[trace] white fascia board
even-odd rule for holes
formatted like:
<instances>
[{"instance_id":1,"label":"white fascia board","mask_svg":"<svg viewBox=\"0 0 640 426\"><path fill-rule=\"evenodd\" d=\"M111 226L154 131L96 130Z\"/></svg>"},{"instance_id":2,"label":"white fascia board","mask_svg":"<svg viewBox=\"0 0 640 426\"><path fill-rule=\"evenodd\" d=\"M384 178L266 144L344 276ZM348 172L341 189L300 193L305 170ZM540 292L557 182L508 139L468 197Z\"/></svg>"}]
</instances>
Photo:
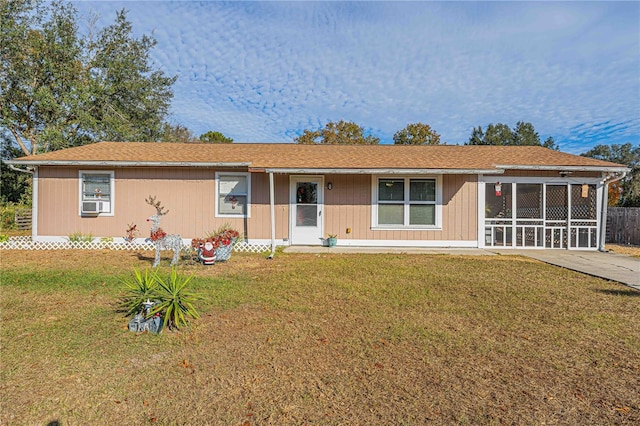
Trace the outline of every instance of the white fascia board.
<instances>
[{"instance_id":1,"label":"white fascia board","mask_svg":"<svg viewBox=\"0 0 640 426\"><path fill-rule=\"evenodd\" d=\"M115 167L134 167L132 166L145 167L249 167L251 163L245 162L146 162L142 161L138 162L134 161L79 161L59 160L49 161L45 160L29 161L22 161L18 160L6 160L5 162L9 164L39 166L85 166L94 167L98 166Z\"/></svg>"},{"instance_id":2,"label":"white fascia board","mask_svg":"<svg viewBox=\"0 0 640 426\"><path fill-rule=\"evenodd\" d=\"M629 172L630 168L622 167L594 166L565 166L543 165L495 165L496 168L508 170L530 170L553 171L575 171L598 172Z\"/></svg>"},{"instance_id":3,"label":"white fascia board","mask_svg":"<svg viewBox=\"0 0 640 426\"><path fill-rule=\"evenodd\" d=\"M381 174L416 175L460 174L502 174L505 170L495 169L319 169L273 168L259 169L269 173L292 174L370 174L377 175Z\"/></svg>"}]
</instances>

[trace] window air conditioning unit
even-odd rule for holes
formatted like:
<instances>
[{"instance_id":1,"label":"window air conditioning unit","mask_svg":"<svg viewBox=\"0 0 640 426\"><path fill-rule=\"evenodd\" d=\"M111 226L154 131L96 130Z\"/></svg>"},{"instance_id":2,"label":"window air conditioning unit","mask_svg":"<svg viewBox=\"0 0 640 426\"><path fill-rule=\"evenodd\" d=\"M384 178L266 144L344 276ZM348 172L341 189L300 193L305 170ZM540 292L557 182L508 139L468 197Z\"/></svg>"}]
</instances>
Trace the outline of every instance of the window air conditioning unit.
<instances>
[{"instance_id":1,"label":"window air conditioning unit","mask_svg":"<svg viewBox=\"0 0 640 426\"><path fill-rule=\"evenodd\" d=\"M104 211L105 206L104 205L105 203L101 201L84 201L86 202L82 202L82 214L98 214Z\"/></svg>"}]
</instances>

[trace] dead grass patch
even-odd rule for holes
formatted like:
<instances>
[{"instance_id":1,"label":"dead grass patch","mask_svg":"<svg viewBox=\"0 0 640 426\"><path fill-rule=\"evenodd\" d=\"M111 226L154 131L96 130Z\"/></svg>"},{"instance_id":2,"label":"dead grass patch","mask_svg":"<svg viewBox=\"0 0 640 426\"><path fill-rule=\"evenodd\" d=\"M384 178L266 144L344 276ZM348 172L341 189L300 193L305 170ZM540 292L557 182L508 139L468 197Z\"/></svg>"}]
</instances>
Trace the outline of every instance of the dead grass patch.
<instances>
[{"instance_id":1,"label":"dead grass patch","mask_svg":"<svg viewBox=\"0 0 640 426\"><path fill-rule=\"evenodd\" d=\"M193 285L206 296L199 308L203 317L183 332L140 336L126 331L126 320L112 310L120 289L119 278L151 264L153 253L74 251L31 252L5 251L2 255L0 422L4 424L45 424L54 420L64 424L426 424L633 424L640 421L640 339L639 296L612 283L519 257L462 257L435 255L320 255L282 254L269 261L260 255L236 254L226 263L213 266L181 265L182 274L197 274Z\"/></svg>"},{"instance_id":2,"label":"dead grass patch","mask_svg":"<svg viewBox=\"0 0 640 426\"><path fill-rule=\"evenodd\" d=\"M609 251L616 253L622 254L626 255L640 258L640 246L629 245L615 244L607 244L605 248Z\"/></svg>"}]
</instances>

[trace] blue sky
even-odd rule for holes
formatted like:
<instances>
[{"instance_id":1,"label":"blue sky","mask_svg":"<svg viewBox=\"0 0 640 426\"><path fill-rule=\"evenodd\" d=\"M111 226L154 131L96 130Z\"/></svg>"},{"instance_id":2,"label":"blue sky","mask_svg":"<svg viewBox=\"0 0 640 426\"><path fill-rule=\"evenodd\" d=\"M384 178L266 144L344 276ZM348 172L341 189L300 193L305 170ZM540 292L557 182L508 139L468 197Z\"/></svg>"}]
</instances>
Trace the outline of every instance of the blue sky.
<instances>
[{"instance_id":1,"label":"blue sky","mask_svg":"<svg viewBox=\"0 0 640 426\"><path fill-rule=\"evenodd\" d=\"M116 10L126 9L136 35L152 34L158 43L152 52L155 67L179 78L174 86L171 122L189 127L197 136L209 130L219 131L239 142L290 142L305 129L317 130L329 121L352 120L385 143L392 143L393 133L416 121L428 124L449 144L464 144L474 127L503 122L513 128L518 121L532 122L542 139L552 135L563 152L581 153L598 144L640 143L640 2L305 2L75 1L80 14L80 29L87 30L89 17L97 14L99 28L114 22Z\"/></svg>"}]
</instances>

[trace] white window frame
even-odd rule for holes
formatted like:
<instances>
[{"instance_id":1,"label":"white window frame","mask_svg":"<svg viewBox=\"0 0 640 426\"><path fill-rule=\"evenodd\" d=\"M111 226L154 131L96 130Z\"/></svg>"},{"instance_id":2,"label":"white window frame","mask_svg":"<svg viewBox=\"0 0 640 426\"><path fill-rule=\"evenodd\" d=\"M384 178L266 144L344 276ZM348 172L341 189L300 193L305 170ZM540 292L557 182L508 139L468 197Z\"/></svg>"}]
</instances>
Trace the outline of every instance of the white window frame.
<instances>
[{"instance_id":1,"label":"white window frame","mask_svg":"<svg viewBox=\"0 0 640 426\"><path fill-rule=\"evenodd\" d=\"M251 173L245 172L215 172L215 217L228 218L251 218ZM244 176L247 183L247 193L238 193L236 194L246 196L246 214L238 213L240 214L235 214L221 213L219 209L219 201L221 193L220 192L220 180L228 176Z\"/></svg>"},{"instance_id":2,"label":"white window frame","mask_svg":"<svg viewBox=\"0 0 640 426\"><path fill-rule=\"evenodd\" d=\"M79 193L78 212L79 216L114 216L115 208L115 173L111 170L79 170L78 175L79 179L78 192ZM109 207L109 212L83 213L82 204L83 206L83 184L85 175L98 175L109 175L110 194Z\"/></svg>"},{"instance_id":3,"label":"white window frame","mask_svg":"<svg viewBox=\"0 0 640 426\"><path fill-rule=\"evenodd\" d=\"M372 193L372 230L442 230L442 175L373 175L371 183ZM378 197L379 183L379 179L389 179L404 180L404 224L400 225L378 224L378 211L379 201ZM429 179L435 180L435 202L413 202L409 201L410 182L413 178L422 180ZM409 206L412 204L430 204L435 205L435 225L413 225L409 224Z\"/></svg>"}]
</instances>

